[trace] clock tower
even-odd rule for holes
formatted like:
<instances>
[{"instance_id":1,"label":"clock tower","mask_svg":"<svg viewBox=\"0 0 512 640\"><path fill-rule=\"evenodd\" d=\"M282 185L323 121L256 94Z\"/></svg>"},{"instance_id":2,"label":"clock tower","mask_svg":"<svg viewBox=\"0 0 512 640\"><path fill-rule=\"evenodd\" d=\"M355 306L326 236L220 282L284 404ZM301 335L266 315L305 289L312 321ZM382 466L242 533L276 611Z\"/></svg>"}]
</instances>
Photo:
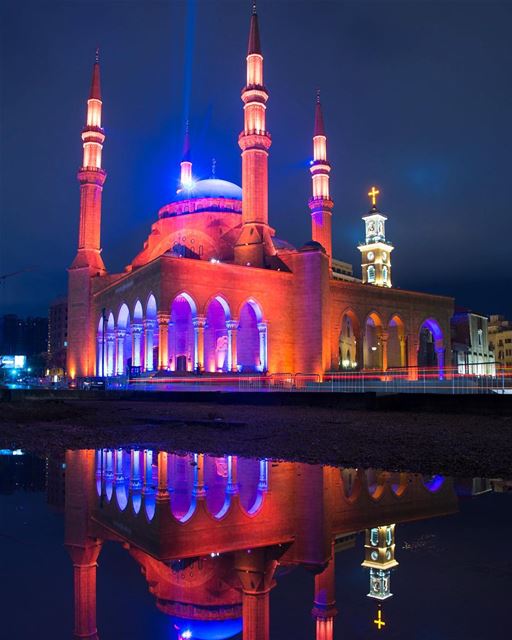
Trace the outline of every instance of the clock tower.
<instances>
[{"instance_id":1,"label":"clock tower","mask_svg":"<svg viewBox=\"0 0 512 640\"><path fill-rule=\"evenodd\" d=\"M391 263L390 254L394 247L385 239L385 224L387 217L381 213L377 207L377 197L380 192L374 186L367 195L371 198L372 205L371 210L362 218L365 222L365 242L359 245L359 249L362 255L362 282L380 286L387 287L391 287Z\"/></svg>"},{"instance_id":2,"label":"clock tower","mask_svg":"<svg viewBox=\"0 0 512 640\"><path fill-rule=\"evenodd\" d=\"M363 567L370 569L370 590L367 596L380 600L384 600L392 596L390 589L390 580L391 570L398 566L398 562L395 559L395 524L375 527L371 529L366 530L365 537L365 559L362 564Z\"/></svg>"}]
</instances>

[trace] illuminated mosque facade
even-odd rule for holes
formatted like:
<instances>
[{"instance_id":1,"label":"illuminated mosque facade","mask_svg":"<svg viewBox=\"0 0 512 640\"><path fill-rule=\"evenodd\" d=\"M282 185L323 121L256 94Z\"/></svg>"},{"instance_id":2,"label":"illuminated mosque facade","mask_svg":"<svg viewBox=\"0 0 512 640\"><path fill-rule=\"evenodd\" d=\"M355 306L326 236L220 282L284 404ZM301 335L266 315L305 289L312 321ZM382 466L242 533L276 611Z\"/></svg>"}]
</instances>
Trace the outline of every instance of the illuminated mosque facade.
<instances>
[{"instance_id":1,"label":"illuminated mosque facade","mask_svg":"<svg viewBox=\"0 0 512 640\"><path fill-rule=\"evenodd\" d=\"M81 194L78 251L69 269L68 310L68 373L71 377L124 375L129 371L151 376L155 371L178 372L196 371L234 373L298 372L322 375L327 371L346 369L384 370L401 367L436 366L442 369L450 346L450 319L453 313L453 299L392 288L391 255L393 247L385 237L386 216L377 207L378 189L371 188L372 209L364 217L366 238L361 245L362 279L353 278L350 266L332 257L332 215L336 215L329 191L330 166L327 154L327 140L320 101L316 102L311 166L312 194L309 204L311 215L311 240L298 249L277 237L268 217L268 158L272 139L266 127L266 112L269 95L264 83L263 60L256 10L250 18L246 84L242 92L244 125L238 139L242 157L242 187L217 178L194 181L187 131L178 193L172 202L161 208L141 251L121 273L108 273L102 258L100 237L102 192L107 174L102 167L103 130L99 59L94 63L92 84L87 106L87 123L82 133L84 161L78 173Z\"/></svg>"}]
</instances>

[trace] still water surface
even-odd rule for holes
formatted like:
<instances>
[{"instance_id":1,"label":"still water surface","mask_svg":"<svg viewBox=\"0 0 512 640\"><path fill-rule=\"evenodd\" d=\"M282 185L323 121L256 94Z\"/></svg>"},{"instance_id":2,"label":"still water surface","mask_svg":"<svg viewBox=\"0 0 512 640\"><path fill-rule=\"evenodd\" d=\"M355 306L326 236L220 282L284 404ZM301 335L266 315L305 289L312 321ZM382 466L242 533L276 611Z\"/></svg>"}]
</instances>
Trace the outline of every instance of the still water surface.
<instances>
[{"instance_id":1,"label":"still water surface","mask_svg":"<svg viewBox=\"0 0 512 640\"><path fill-rule=\"evenodd\" d=\"M512 638L510 611L512 512L512 484L502 480L460 479L315 466L303 464L134 449L130 450L70 451L55 459L42 459L27 455L0 455L0 638L50 638L210 640L235 639L276 640L396 638L426 640Z\"/></svg>"}]
</instances>

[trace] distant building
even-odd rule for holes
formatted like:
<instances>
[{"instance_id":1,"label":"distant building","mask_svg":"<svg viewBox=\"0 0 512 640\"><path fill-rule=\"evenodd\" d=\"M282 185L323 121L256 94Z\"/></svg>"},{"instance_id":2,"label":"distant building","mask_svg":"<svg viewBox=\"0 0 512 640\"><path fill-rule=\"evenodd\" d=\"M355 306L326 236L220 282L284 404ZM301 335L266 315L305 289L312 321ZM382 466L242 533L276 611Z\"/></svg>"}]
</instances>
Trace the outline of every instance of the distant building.
<instances>
[{"instance_id":1,"label":"distant building","mask_svg":"<svg viewBox=\"0 0 512 640\"><path fill-rule=\"evenodd\" d=\"M452 362L460 374L479 375L495 375L495 358L494 353L490 347L488 333L488 317L465 309L457 309L451 321L452 345Z\"/></svg>"},{"instance_id":2,"label":"distant building","mask_svg":"<svg viewBox=\"0 0 512 640\"><path fill-rule=\"evenodd\" d=\"M63 296L53 301L50 306L49 311L48 336L48 369L60 369L65 370L66 363L67 343L67 297Z\"/></svg>"},{"instance_id":3,"label":"distant building","mask_svg":"<svg viewBox=\"0 0 512 640\"><path fill-rule=\"evenodd\" d=\"M501 315L491 315L489 322L489 339L490 347L494 352L495 359L497 364L508 367L512 367L512 322L506 319Z\"/></svg>"},{"instance_id":4,"label":"distant building","mask_svg":"<svg viewBox=\"0 0 512 640\"><path fill-rule=\"evenodd\" d=\"M27 357L28 366L37 371L42 371L45 365L47 352L48 334L48 319L43 317L29 317L25 319L13 314L8 314L0 317L0 354L9 356L22 355Z\"/></svg>"}]
</instances>

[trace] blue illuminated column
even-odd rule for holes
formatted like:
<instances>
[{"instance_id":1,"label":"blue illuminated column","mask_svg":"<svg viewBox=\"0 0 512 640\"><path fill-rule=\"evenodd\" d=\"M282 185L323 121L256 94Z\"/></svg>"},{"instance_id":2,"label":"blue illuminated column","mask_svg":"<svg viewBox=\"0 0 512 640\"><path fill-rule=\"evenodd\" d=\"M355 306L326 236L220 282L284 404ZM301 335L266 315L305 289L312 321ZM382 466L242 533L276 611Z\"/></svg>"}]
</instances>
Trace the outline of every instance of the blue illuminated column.
<instances>
[{"instance_id":1,"label":"blue illuminated column","mask_svg":"<svg viewBox=\"0 0 512 640\"><path fill-rule=\"evenodd\" d=\"M150 372L154 370L153 355L153 348L154 326L154 320L145 320L144 324L145 346L145 370Z\"/></svg>"},{"instance_id":2,"label":"blue illuminated column","mask_svg":"<svg viewBox=\"0 0 512 640\"><path fill-rule=\"evenodd\" d=\"M228 339L228 370L232 372L237 372L237 333L239 322L235 320L228 320L226 324Z\"/></svg>"},{"instance_id":3,"label":"blue illuminated column","mask_svg":"<svg viewBox=\"0 0 512 640\"><path fill-rule=\"evenodd\" d=\"M116 333L117 351L117 375L124 375L124 342L126 334L126 331L122 329L117 329Z\"/></svg>"},{"instance_id":4,"label":"blue illuminated column","mask_svg":"<svg viewBox=\"0 0 512 640\"><path fill-rule=\"evenodd\" d=\"M143 330L142 324L132 324L132 365L135 367L141 367L141 342Z\"/></svg>"},{"instance_id":5,"label":"blue illuminated column","mask_svg":"<svg viewBox=\"0 0 512 640\"><path fill-rule=\"evenodd\" d=\"M263 372L268 370L267 361L267 323L263 322L259 322L257 326L259 333L259 345L260 367L260 371Z\"/></svg>"}]
</instances>

